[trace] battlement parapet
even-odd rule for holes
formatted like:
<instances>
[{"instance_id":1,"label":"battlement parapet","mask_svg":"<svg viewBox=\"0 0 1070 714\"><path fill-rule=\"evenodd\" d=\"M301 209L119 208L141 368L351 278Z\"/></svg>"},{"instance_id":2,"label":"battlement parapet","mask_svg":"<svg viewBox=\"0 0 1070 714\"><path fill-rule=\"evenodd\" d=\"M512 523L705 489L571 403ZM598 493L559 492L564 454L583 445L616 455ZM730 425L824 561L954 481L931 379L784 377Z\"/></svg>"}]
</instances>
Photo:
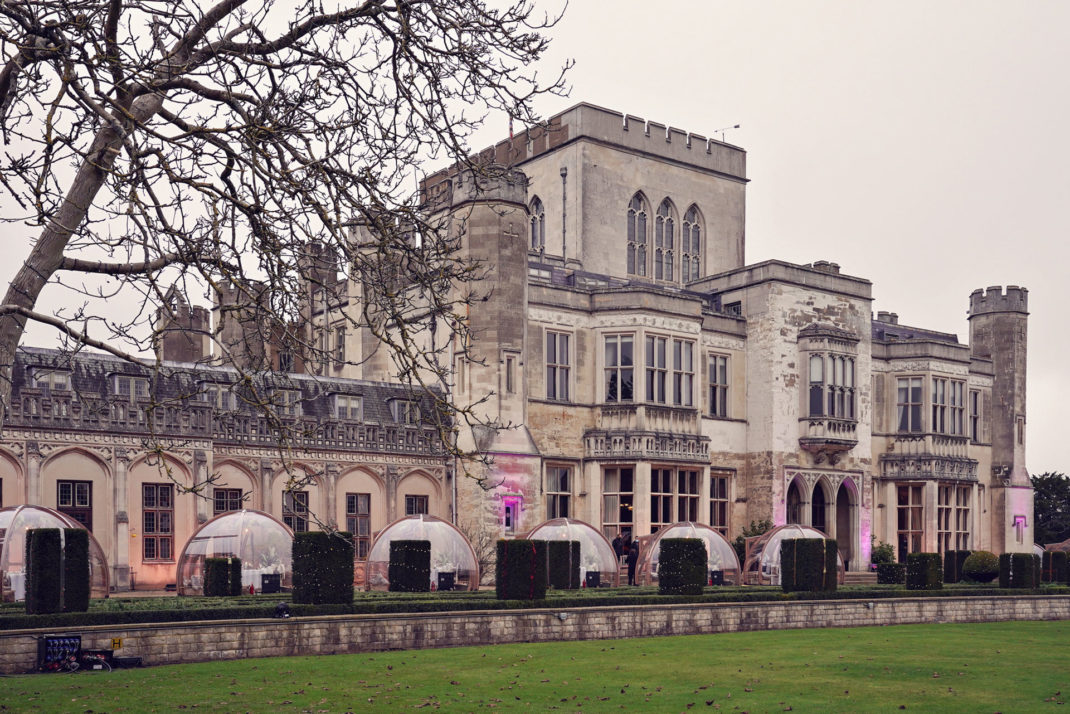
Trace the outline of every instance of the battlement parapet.
<instances>
[{"instance_id":1,"label":"battlement parapet","mask_svg":"<svg viewBox=\"0 0 1070 714\"><path fill-rule=\"evenodd\" d=\"M1005 312L1012 312L1028 314L1028 290L1023 287L1009 285L1005 289L1001 286L991 286L985 289L975 289L970 296L969 318L978 315Z\"/></svg>"}]
</instances>

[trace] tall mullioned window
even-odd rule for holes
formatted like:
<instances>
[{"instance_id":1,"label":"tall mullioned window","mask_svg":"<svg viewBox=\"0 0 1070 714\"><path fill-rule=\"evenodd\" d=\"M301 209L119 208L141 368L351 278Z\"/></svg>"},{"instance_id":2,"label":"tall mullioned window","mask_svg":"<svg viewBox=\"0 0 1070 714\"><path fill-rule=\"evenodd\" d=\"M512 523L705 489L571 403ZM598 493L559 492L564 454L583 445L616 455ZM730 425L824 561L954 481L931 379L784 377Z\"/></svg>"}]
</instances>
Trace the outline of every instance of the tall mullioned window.
<instances>
[{"instance_id":1,"label":"tall mullioned window","mask_svg":"<svg viewBox=\"0 0 1070 714\"><path fill-rule=\"evenodd\" d=\"M665 404L666 400L667 362L667 339L663 337L647 336L645 341L646 377L646 401L653 403Z\"/></svg>"},{"instance_id":2,"label":"tall mullioned window","mask_svg":"<svg viewBox=\"0 0 1070 714\"><path fill-rule=\"evenodd\" d=\"M922 377L917 377L897 378L897 431L902 432L919 432L923 431L922 416Z\"/></svg>"},{"instance_id":3,"label":"tall mullioned window","mask_svg":"<svg viewBox=\"0 0 1070 714\"><path fill-rule=\"evenodd\" d=\"M701 252L702 230L700 215L696 206L690 206L684 217L681 233L681 278L684 283L702 278L701 269Z\"/></svg>"},{"instance_id":4,"label":"tall mullioned window","mask_svg":"<svg viewBox=\"0 0 1070 714\"><path fill-rule=\"evenodd\" d=\"M709 415L717 417L728 417L728 357L720 355L710 355L709 360Z\"/></svg>"},{"instance_id":5,"label":"tall mullioned window","mask_svg":"<svg viewBox=\"0 0 1070 714\"><path fill-rule=\"evenodd\" d=\"M603 510L602 514L603 532L607 538L611 539L620 534L627 533L633 536L634 470L630 468L614 468L603 469Z\"/></svg>"},{"instance_id":6,"label":"tall mullioned window","mask_svg":"<svg viewBox=\"0 0 1070 714\"><path fill-rule=\"evenodd\" d=\"M173 559L173 527L174 517L173 484L143 484L143 516L142 537L143 559L147 561L169 561Z\"/></svg>"},{"instance_id":7,"label":"tall mullioned window","mask_svg":"<svg viewBox=\"0 0 1070 714\"><path fill-rule=\"evenodd\" d=\"M570 352L570 334L547 331L546 336L546 379L547 399L569 402Z\"/></svg>"},{"instance_id":8,"label":"tall mullioned window","mask_svg":"<svg viewBox=\"0 0 1070 714\"><path fill-rule=\"evenodd\" d=\"M283 522L295 532L308 532L308 526L309 506L308 491L286 491L283 495Z\"/></svg>"},{"instance_id":9,"label":"tall mullioned window","mask_svg":"<svg viewBox=\"0 0 1070 714\"><path fill-rule=\"evenodd\" d=\"M827 416L840 419L855 419L855 363L853 357L836 354L816 354L809 357L809 416Z\"/></svg>"},{"instance_id":10,"label":"tall mullioned window","mask_svg":"<svg viewBox=\"0 0 1070 714\"><path fill-rule=\"evenodd\" d=\"M649 212L646 202L641 193L636 193L628 204L627 217L627 271L628 275L647 276L648 227L647 227Z\"/></svg>"},{"instance_id":11,"label":"tall mullioned window","mask_svg":"<svg viewBox=\"0 0 1070 714\"><path fill-rule=\"evenodd\" d=\"M693 406L694 367L694 345L691 341L673 340L673 404L677 406Z\"/></svg>"},{"instance_id":12,"label":"tall mullioned window","mask_svg":"<svg viewBox=\"0 0 1070 714\"><path fill-rule=\"evenodd\" d=\"M633 382L634 378L633 335L612 335L605 337L605 402L632 402L634 398Z\"/></svg>"},{"instance_id":13,"label":"tall mullioned window","mask_svg":"<svg viewBox=\"0 0 1070 714\"><path fill-rule=\"evenodd\" d=\"M547 510L547 519L560 518L566 518L570 516L571 476L571 469L567 467L549 467L547 471L546 496Z\"/></svg>"},{"instance_id":14,"label":"tall mullioned window","mask_svg":"<svg viewBox=\"0 0 1070 714\"><path fill-rule=\"evenodd\" d=\"M370 516L371 496L367 493L346 493L346 530L352 534L356 557L362 560L367 558L370 545Z\"/></svg>"},{"instance_id":15,"label":"tall mullioned window","mask_svg":"<svg viewBox=\"0 0 1070 714\"><path fill-rule=\"evenodd\" d=\"M674 211L670 201L666 198L658 208L655 226L654 253L654 275L655 279L670 281L674 279L675 227Z\"/></svg>"},{"instance_id":16,"label":"tall mullioned window","mask_svg":"<svg viewBox=\"0 0 1070 714\"><path fill-rule=\"evenodd\" d=\"M723 472L711 472L710 493L710 526L723 535L727 535L729 526L729 475Z\"/></svg>"},{"instance_id":17,"label":"tall mullioned window","mask_svg":"<svg viewBox=\"0 0 1070 714\"><path fill-rule=\"evenodd\" d=\"M972 442L977 442L981 440L981 395L979 390L970 390L969 395L969 436Z\"/></svg>"}]
</instances>

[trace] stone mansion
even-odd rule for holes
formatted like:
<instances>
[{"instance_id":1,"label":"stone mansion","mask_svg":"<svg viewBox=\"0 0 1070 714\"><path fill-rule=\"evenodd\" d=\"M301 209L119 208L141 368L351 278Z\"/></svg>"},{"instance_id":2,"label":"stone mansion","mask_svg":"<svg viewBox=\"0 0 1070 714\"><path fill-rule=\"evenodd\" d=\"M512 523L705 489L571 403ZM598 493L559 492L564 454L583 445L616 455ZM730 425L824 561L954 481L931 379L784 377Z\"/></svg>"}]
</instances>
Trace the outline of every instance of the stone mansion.
<instances>
[{"instance_id":1,"label":"stone mansion","mask_svg":"<svg viewBox=\"0 0 1070 714\"><path fill-rule=\"evenodd\" d=\"M753 521L809 524L836 539L849 570L867 569L872 542L893 543L901 560L908 552L965 549L1030 551L1033 541L1032 492L1024 460L1027 290L1017 286L980 288L968 296L969 339L901 324L894 313L872 313L872 284L829 261L745 263L746 155L742 148L586 104L580 104L478 155L487 172L445 171L424 179L435 208L463 231L463 252L487 265L486 301L470 314L471 344L452 346L452 392L463 403L481 402L485 418L515 428L461 433L461 443L490 457L483 485L459 476L406 390L397 385L366 334L337 327L337 311L361 310L360 285L332 273L337 301L331 309L309 297L307 320L323 342L349 357L313 379L291 360L278 364L290 418L315 425L295 448L295 463L315 476L298 494L283 492L269 424L227 402L227 369L194 364L208 348L166 340L161 357L171 368L163 382L111 357L85 355L61 364L55 352L24 348L15 375L15 403L0 445L1 504L37 503L72 513L90 526L109 558L116 587L157 587L173 581L176 556L200 521L243 504L269 511L297 529L337 524L366 540L396 517L424 511L457 522L467 532L510 537L558 515L587 521L607 534L645 535L676 521L706 522L731 538ZM163 454L142 448L148 425L137 403L150 389L167 391L174 408L155 418L174 441ZM159 475L160 460L188 484L210 483L206 499L177 492ZM183 307L192 323L212 320L206 309Z\"/></svg>"}]
</instances>

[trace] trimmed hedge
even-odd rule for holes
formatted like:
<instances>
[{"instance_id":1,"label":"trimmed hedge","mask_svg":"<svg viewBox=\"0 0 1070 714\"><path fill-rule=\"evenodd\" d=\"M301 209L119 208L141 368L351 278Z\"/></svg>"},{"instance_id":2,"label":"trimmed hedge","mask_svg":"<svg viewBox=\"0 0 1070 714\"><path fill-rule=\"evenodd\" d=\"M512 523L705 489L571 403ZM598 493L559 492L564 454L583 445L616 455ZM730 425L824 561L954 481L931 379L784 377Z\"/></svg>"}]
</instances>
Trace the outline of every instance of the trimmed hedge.
<instances>
[{"instance_id":1,"label":"trimmed hedge","mask_svg":"<svg viewBox=\"0 0 1070 714\"><path fill-rule=\"evenodd\" d=\"M1026 588L1033 589L1040 586L1040 578L1039 557L1029 553L1004 553L999 556L999 582L1001 588Z\"/></svg>"},{"instance_id":2,"label":"trimmed hedge","mask_svg":"<svg viewBox=\"0 0 1070 714\"><path fill-rule=\"evenodd\" d=\"M83 528L64 529L64 579L62 608L64 612L83 612L88 611L90 596L89 533Z\"/></svg>"},{"instance_id":3,"label":"trimmed hedge","mask_svg":"<svg viewBox=\"0 0 1070 714\"><path fill-rule=\"evenodd\" d=\"M906 579L906 565L901 563L896 563L881 563L877 565L877 580L878 584L904 584Z\"/></svg>"},{"instance_id":4,"label":"trimmed hedge","mask_svg":"<svg viewBox=\"0 0 1070 714\"><path fill-rule=\"evenodd\" d=\"M580 588L580 541L547 541L547 557L548 561L547 570L549 587L563 590Z\"/></svg>"},{"instance_id":5,"label":"trimmed hedge","mask_svg":"<svg viewBox=\"0 0 1070 714\"><path fill-rule=\"evenodd\" d=\"M700 595L708 579L707 565L708 557L705 543L701 539L685 538L665 538L660 541L660 553L657 571L658 579L658 591L660 595Z\"/></svg>"},{"instance_id":6,"label":"trimmed hedge","mask_svg":"<svg viewBox=\"0 0 1070 714\"><path fill-rule=\"evenodd\" d=\"M963 576L968 580L980 583L989 583L999 575L999 562L997 557L989 551L976 551L963 563Z\"/></svg>"},{"instance_id":7,"label":"trimmed hedge","mask_svg":"<svg viewBox=\"0 0 1070 714\"><path fill-rule=\"evenodd\" d=\"M231 596L241 594L241 560L237 558L218 557L218 558L205 558L203 594L208 597ZM236 572L237 583L233 581ZM233 568L236 562L237 567Z\"/></svg>"},{"instance_id":8,"label":"trimmed hedge","mask_svg":"<svg viewBox=\"0 0 1070 714\"><path fill-rule=\"evenodd\" d=\"M292 617L355 614L391 614L470 611L475 610L515 610L535 608L575 609L580 608L602 608L614 606L748 602L780 602L842 600L846 599L891 600L906 597L916 598L983 597L1014 595L1053 596L1070 596L1070 590L1062 586L1049 586L1031 591L1007 591L992 587L952 587L934 591L908 592L901 588L875 587L868 589L855 588L833 592L807 592L787 593L769 588L707 590L698 596L641 594L582 596L570 595L535 601L490 599L487 593L462 593L407 599L386 600L378 598L346 604L291 605ZM232 620L274 617L275 599L268 605L261 604L263 598L257 604L176 610L121 610L35 615L0 615L0 630L27 629L65 629L95 625L119 625L149 623Z\"/></svg>"},{"instance_id":9,"label":"trimmed hedge","mask_svg":"<svg viewBox=\"0 0 1070 714\"><path fill-rule=\"evenodd\" d=\"M837 588L837 545L835 540L811 538L786 539L781 542L781 584L784 592L802 591L806 592L833 591Z\"/></svg>"},{"instance_id":10,"label":"trimmed hedge","mask_svg":"<svg viewBox=\"0 0 1070 714\"><path fill-rule=\"evenodd\" d=\"M351 603L353 599L354 553L352 534L345 531L312 531L295 533L292 549L293 563L293 602L310 604ZM429 582L425 579L425 589ZM428 543L428 562L430 552Z\"/></svg>"},{"instance_id":11,"label":"trimmed hedge","mask_svg":"<svg viewBox=\"0 0 1070 714\"><path fill-rule=\"evenodd\" d=\"M27 614L56 613L62 611L60 575L60 536L59 529L49 528L47 529L31 529L27 531L25 543L26 583L26 595L25 606Z\"/></svg>"},{"instance_id":12,"label":"trimmed hedge","mask_svg":"<svg viewBox=\"0 0 1070 714\"><path fill-rule=\"evenodd\" d=\"M499 600L540 600L545 598L547 583L547 542L540 540L518 539L514 540L498 540L496 554L496 595Z\"/></svg>"},{"instance_id":13,"label":"trimmed hedge","mask_svg":"<svg viewBox=\"0 0 1070 714\"><path fill-rule=\"evenodd\" d=\"M956 583L963 579L963 566L966 560L972 553L972 551L964 550L949 550L944 553L943 571L943 579L944 583Z\"/></svg>"},{"instance_id":14,"label":"trimmed hedge","mask_svg":"<svg viewBox=\"0 0 1070 714\"><path fill-rule=\"evenodd\" d=\"M912 553L907 555L906 582L906 589L911 590L937 590L943 588L943 571L940 553Z\"/></svg>"},{"instance_id":15,"label":"trimmed hedge","mask_svg":"<svg viewBox=\"0 0 1070 714\"><path fill-rule=\"evenodd\" d=\"M389 563L388 568L389 592L430 592L431 562L431 546L429 540L396 540L390 542Z\"/></svg>"},{"instance_id":16,"label":"trimmed hedge","mask_svg":"<svg viewBox=\"0 0 1070 714\"><path fill-rule=\"evenodd\" d=\"M25 546L26 579L26 601L25 606L27 614L37 614L62 612L82 612L88 610L90 595L90 575L88 553L88 531L78 528L61 529L28 529Z\"/></svg>"},{"instance_id":17,"label":"trimmed hedge","mask_svg":"<svg viewBox=\"0 0 1070 714\"><path fill-rule=\"evenodd\" d=\"M1058 583L1062 584L1068 582L1068 564L1067 553L1063 551L1044 551L1042 558L1042 581L1048 583Z\"/></svg>"}]
</instances>

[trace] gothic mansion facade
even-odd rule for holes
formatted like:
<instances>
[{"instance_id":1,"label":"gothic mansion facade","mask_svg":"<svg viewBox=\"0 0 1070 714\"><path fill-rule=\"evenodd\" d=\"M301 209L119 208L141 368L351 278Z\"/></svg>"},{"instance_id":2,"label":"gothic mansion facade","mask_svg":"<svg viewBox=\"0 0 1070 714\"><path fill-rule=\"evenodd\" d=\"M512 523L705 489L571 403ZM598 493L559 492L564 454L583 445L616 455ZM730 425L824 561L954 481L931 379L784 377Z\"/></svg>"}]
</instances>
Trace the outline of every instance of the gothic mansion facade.
<instances>
[{"instance_id":1,"label":"gothic mansion facade","mask_svg":"<svg viewBox=\"0 0 1070 714\"><path fill-rule=\"evenodd\" d=\"M127 368L106 357L72 371L49 363L41 351L25 350L13 416L0 444L2 505L30 502L89 514L121 584L150 587L173 581L174 558L197 523L244 502L294 522L305 510L324 514L319 521L370 535L405 513L426 512L455 521L468 533L510 537L558 515L588 521L607 534L645 535L676 521L706 522L732 538L753 521L809 524L836 538L849 570L867 569L872 541L892 543L899 553L956 549L1027 551L1032 547L1032 493L1024 460L1027 290L992 287L968 295L969 339L900 324L893 313L872 313L872 284L830 263L745 262L746 155L740 148L582 103L479 155L488 172L444 171L423 182L441 214L463 232L463 251L489 268L485 299L469 317L474 340L452 348L454 399L479 406L487 420L516 428L461 433L461 444L489 455L485 483L453 476L454 465L433 442L370 336L337 320L341 311L360 311L361 285L332 273L334 301L317 301L309 287L307 320L318 343L347 356L314 380L290 374L293 409L330 436L304 445L299 465L313 475L296 501L285 493L264 425L221 416L225 370L189 366L172 370L186 391L175 411L175 452L154 457L140 449L136 416L110 417L105 428L56 406L80 379L104 403L138 401ZM167 560L145 523L159 523L159 475L152 458L170 459L180 476L213 491L207 500L177 493L167 517L173 525ZM188 361L199 356L172 342L162 359ZM275 366L300 372L305 366L287 359ZM190 319L209 320L206 311L193 307Z\"/></svg>"}]
</instances>

